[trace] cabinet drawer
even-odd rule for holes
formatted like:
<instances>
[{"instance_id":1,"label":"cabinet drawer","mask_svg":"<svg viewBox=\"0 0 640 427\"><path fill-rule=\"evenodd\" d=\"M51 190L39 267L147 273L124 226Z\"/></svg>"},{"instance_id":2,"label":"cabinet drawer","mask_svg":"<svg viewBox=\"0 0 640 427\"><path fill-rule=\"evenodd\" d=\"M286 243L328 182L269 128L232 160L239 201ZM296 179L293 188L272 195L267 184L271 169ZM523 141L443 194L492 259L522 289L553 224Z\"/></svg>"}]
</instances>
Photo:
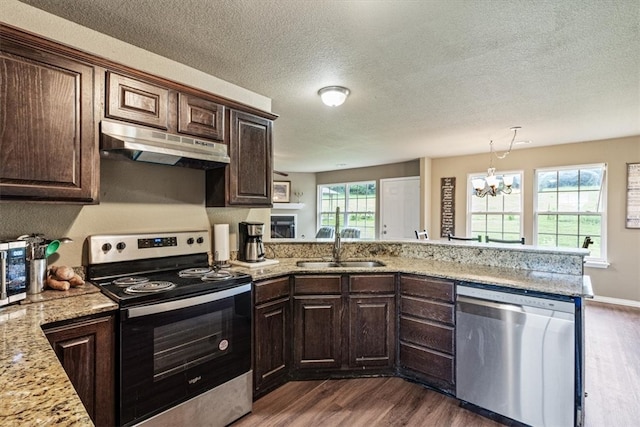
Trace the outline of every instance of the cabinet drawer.
<instances>
[{"instance_id":1,"label":"cabinet drawer","mask_svg":"<svg viewBox=\"0 0 640 427\"><path fill-rule=\"evenodd\" d=\"M341 294L341 276L337 275L315 275L313 276L294 276L294 294L298 295L303 294Z\"/></svg>"},{"instance_id":2,"label":"cabinet drawer","mask_svg":"<svg viewBox=\"0 0 640 427\"><path fill-rule=\"evenodd\" d=\"M402 295L400 298L400 307L401 313L426 319L433 320L451 325L454 325L455 312L454 305L431 300L427 300L415 297Z\"/></svg>"},{"instance_id":3,"label":"cabinet drawer","mask_svg":"<svg viewBox=\"0 0 640 427\"><path fill-rule=\"evenodd\" d=\"M255 283L255 303L258 304L269 301L288 296L290 294L289 279L288 277L285 277L276 279L263 281Z\"/></svg>"},{"instance_id":4,"label":"cabinet drawer","mask_svg":"<svg viewBox=\"0 0 640 427\"><path fill-rule=\"evenodd\" d=\"M450 302L454 302L454 282L448 280L425 277L409 276L403 275L401 278L401 293L407 295L412 295L435 299Z\"/></svg>"},{"instance_id":5,"label":"cabinet drawer","mask_svg":"<svg viewBox=\"0 0 640 427\"><path fill-rule=\"evenodd\" d=\"M384 275L349 275L349 292L356 293L395 293L395 276L391 274L386 274Z\"/></svg>"},{"instance_id":6,"label":"cabinet drawer","mask_svg":"<svg viewBox=\"0 0 640 427\"><path fill-rule=\"evenodd\" d=\"M159 128L168 131L168 109L169 93L168 89L156 86L110 72L107 72L107 117L122 119Z\"/></svg>"},{"instance_id":7,"label":"cabinet drawer","mask_svg":"<svg viewBox=\"0 0 640 427\"><path fill-rule=\"evenodd\" d=\"M401 366L444 381L449 384L454 384L455 373L454 360L452 356L440 353L406 343L400 343L400 364Z\"/></svg>"},{"instance_id":8,"label":"cabinet drawer","mask_svg":"<svg viewBox=\"0 0 640 427\"><path fill-rule=\"evenodd\" d=\"M422 346L452 354L454 346L454 329L451 327L440 325L426 321L400 316L400 340L407 341Z\"/></svg>"}]
</instances>

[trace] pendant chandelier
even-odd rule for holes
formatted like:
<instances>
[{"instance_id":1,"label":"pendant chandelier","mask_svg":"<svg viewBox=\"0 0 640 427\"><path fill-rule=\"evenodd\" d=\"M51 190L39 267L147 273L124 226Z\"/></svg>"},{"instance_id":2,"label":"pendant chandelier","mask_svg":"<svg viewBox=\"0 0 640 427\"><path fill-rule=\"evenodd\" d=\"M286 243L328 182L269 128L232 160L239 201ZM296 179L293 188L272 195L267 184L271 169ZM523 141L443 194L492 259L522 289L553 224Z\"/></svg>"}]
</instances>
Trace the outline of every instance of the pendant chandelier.
<instances>
[{"instance_id":1,"label":"pendant chandelier","mask_svg":"<svg viewBox=\"0 0 640 427\"><path fill-rule=\"evenodd\" d=\"M509 194L512 192L513 176L509 175L505 175L501 179L495 175L496 170L493 164L494 157L498 159L504 159L509 155L512 149L517 133L522 128L519 126L509 128L514 132L508 150L502 154L498 154L494 151L493 140L490 141L490 164L485 178L476 178L471 181L474 188L474 195L481 198L486 196L487 194L495 197L500 194Z\"/></svg>"}]
</instances>

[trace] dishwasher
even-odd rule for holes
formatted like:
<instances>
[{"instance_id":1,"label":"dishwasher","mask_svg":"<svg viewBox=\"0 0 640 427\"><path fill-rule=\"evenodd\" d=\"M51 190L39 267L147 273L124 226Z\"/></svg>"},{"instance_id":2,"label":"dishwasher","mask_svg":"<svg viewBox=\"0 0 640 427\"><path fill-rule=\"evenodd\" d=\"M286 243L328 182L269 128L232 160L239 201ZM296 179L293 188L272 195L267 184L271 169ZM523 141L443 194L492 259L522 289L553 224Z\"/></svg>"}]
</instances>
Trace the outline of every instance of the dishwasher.
<instances>
[{"instance_id":1,"label":"dishwasher","mask_svg":"<svg viewBox=\"0 0 640 427\"><path fill-rule=\"evenodd\" d=\"M456 308L456 397L462 401L530 426L560 427L577 425L576 406L576 375L575 304L571 298L564 300L549 299L525 294L509 293L486 288L458 285Z\"/></svg>"}]
</instances>

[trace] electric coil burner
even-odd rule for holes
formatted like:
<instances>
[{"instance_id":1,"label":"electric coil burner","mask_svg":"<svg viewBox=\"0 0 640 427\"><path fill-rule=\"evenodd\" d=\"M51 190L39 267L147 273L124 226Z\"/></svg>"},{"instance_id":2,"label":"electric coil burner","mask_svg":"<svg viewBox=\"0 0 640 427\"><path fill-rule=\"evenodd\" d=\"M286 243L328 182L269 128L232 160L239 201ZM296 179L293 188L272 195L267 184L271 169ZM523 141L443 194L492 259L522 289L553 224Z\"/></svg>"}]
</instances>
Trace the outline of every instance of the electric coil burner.
<instances>
[{"instance_id":1,"label":"electric coil burner","mask_svg":"<svg viewBox=\"0 0 640 427\"><path fill-rule=\"evenodd\" d=\"M124 287L129 287L133 285L136 285L148 282L149 280L147 277L139 276L135 277L124 277L115 279L112 283L117 286Z\"/></svg>"},{"instance_id":2,"label":"electric coil burner","mask_svg":"<svg viewBox=\"0 0 640 427\"><path fill-rule=\"evenodd\" d=\"M175 288L177 286L175 284L170 282L164 281L150 281L142 283L132 285L124 289L124 293L131 294L154 293L167 291Z\"/></svg>"},{"instance_id":3,"label":"electric coil burner","mask_svg":"<svg viewBox=\"0 0 640 427\"><path fill-rule=\"evenodd\" d=\"M210 234L206 231L128 235L92 236L88 238L88 254L87 279L98 285L103 293L119 304L118 343L119 371L118 378L118 425L173 425L177 422L193 425L227 425L250 411L252 402L251 339L251 276L239 272L213 269L209 267Z\"/></svg>"}]
</instances>

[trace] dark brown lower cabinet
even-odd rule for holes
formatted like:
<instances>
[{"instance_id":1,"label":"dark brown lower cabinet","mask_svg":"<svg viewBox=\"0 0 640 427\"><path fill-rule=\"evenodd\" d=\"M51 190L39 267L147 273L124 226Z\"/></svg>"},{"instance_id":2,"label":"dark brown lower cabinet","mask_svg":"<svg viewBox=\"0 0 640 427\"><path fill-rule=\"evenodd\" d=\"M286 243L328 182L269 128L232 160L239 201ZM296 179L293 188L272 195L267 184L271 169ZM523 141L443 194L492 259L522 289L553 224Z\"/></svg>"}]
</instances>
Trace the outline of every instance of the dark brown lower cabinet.
<instances>
[{"instance_id":1,"label":"dark brown lower cabinet","mask_svg":"<svg viewBox=\"0 0 640 427\"><path fill-rule=\"evenodd\" d=\"M115 388L114 355L115 343L114 316L110 315L97 318L89 319L58 326L50 327L45 326L43 329L56 354L87 411L96 426L115 426Z\"/></svg>"},{"instance_id":2,"label":"dark brown lower cabinet","mask_svg":"<svg viewBox=\"0 0 640 427\"><path fill-rule=\"evenodd\" d=\"M341 351L342 339L341 327L342 309L342 295L324 295L322 296L294 296L294 369L339 369L342 364L342 355Z\"/></svg>"},{"instance_id":3,"label":"dark brown lower cabinet","mask_svg":"<svg viewBox=\"0 0 640 427\"><path fill-rule=\"evenodd\" d=\"M401 275L399 302L400 306L399 323L399 369L401 374L451 394L455 393L455 329L454 282L446 280L414 275Z\"/></svg>"},{"instance_id":4,"label":"dark brown lower cabinet","mask_svg":"<svg viewBox=\"0 0 640 427\"><path fill-rule=\"evenodd\" d=\"M395 274L367 274L333 275L300 275L294 277L294 345L293 349L295 376L301 378L313 376L315 372L337 376L357 376L363 372L382 374L393 374L396 357L396 331Z\"/></svg>"},{"instance_id":5,"label":"dark brown lower cabinet","mask_svg":"<svg viewBox=\"0 0 640 427\"><path fill-rule=\"evenodd\" d=\"M254 361L255 397L265 394L291 378L304 379L338 377L348 378L366 375L399 375L451 394L455 391L455 338L454 282L446 280L406 274L400 276L400 292L396 294L398 275L393 273L367 274L304 274L255 282L255 356Z\"/></svg>"},{"instance_id":6,"label":"dark brown lower cabinet","mask_svg":"<svg viewBox=\"0 0 640 427\"><path fill-rule=\"evenodd\" d=\"M279 278L257 281L254 285L254 368L254 399L277 387L287 381L291 366L291 329L292 325L289 276Z\"/></svg>"},{"instance_id":7,"label":"dark brown lower cabinet","mask_svg":"<svg viewBox=\"0 0 640 427\"><path fill-rule=\"evenodd\" d=\"M373 297L349 296L349 331L350 335L349 350L349 365L357 367L393 367L395 359L395 297L381 296Z\"/></svg>"},{"instance_id":8,"label":"dark brown lower cabinet","mask_svg":"<svg viewBox=\"0 0 640 427\"><path fill-rule=\"evenodd\" d=\"M395 292L395 275L391 274L377 275L363 275L349 275L349 292L348 296L349 314L349 366L361 369L374 368L393 368L395 364L396 344L396 315Z\"/></svg>"},{"instance_id":9,"label":"dark brown lower cabinet","mask_svg":"<svg viewBox=\"0 0 640 427\"><path fill-rule=\"evenodd\" d=\"M254 370L254 388L256 396L285 382L290 368L290 340L289 335L290 321L290 303L288 298L264 304L255 308L255 340L256 344Z\"/></svg>"}]
</instances>

